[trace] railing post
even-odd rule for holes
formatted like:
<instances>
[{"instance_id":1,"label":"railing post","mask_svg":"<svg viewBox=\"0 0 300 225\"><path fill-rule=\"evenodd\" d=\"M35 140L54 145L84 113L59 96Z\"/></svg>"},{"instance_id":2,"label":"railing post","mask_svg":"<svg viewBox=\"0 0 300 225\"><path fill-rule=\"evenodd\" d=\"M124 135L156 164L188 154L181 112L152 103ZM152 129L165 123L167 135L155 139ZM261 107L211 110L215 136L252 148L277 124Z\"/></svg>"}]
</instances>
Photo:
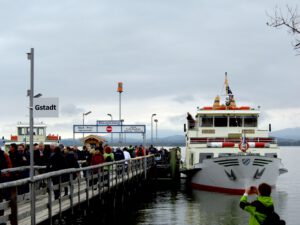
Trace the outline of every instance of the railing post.
<instances>
[{"instance_id":1,"label":"railing post","mask_svg":"<svg viewBox=\"0 0 300 225\"><path fill-rule=\"evenodd\" d=\"M78 204L80 208L80 205L81 201L80 196L81 192L80 185L81 180L80 177L79 177L77 181L78 185Z\"/></svg>"},{"instance_id":2,"label":"railing post","mask_svg":"<svg viewBox=\"0 0 300 225\"><path fill-rule=\"evenodd\" d=\"M62 216L62 204L61 189L61 179L62 181L61 176L63 175L59 175L59 188L58 186L59 194L59 217L61 220Z\"/></svg>"},{"instance_id":3,"label":"railing post","mask_svg":"<svg viewBox=\"0 0 300 225\"><path fill-rule=\"evenodd\" d=\"M52 195L53 189L52 182L51 178L48 178L48 192L49 190L48 197L48 214L50 225L52 225Z\"/></svg>"},{"instance_id":4,"label":"railing post","mask_svg":"<svg viewBox=\"0 0 300 225\"><path fill-rule=\"evenodd\" d=\"M102 180L100 170L101 172L102 167L99 167L98 170L98 191L99 201L101 198L101 190Z\"/></svg>"},{"instance_id":5,"label":"railing post","mask_svg":"<svg viewBox=\"0 0 300 225\"><path fill-rule=\"evenodd\" d=\"M147 179L147 158L148 157L144 158L144 178Z\"/></svg>"},{"instance_id":6,"label":"railing post","mask_svg":"<svg viewBox=\"0 0 300 225\"><path fill-rule=\"evenodd\" d=\"M9 218L10 220L11 225L18 225L18 215L17 198L17 187L15 186L11 188L11 198L10 202L11 214Z\"/></svg>"},{"instance_id":7,"label":"railing post","mask_svg":"<svg viewBox=\"0 0 300 225\"><path fill-rule=\"evenodd\" d=\"M90 170L87 170L86 173L86 199L87 205L89 208L89 182Z\"/></svg>"},{"instance_id":8,"label":"railing post","mask_svg":"<svg viewBox=\"0 0 300 225\"><path fill-rule=\"evenodd\" d=\"M35 205L35 197L36 199L35 192L35 181L31 179L30 182L30 189L31 205L31 225L35 225L36 224L36 220Z\"/></svg>"},{"instance_id":9,"label":"railing post","mask_svg":"<svg viewBox=\"0 0 300 225\"><path fill-rule=\"evenodd\" d=\"M70 186L70 202L71 212L72 216L74 214L73 203L74 188L73 183L73 173L70 173L69 180L70 178L69 182Z\"/></svg>"}]
</instances>

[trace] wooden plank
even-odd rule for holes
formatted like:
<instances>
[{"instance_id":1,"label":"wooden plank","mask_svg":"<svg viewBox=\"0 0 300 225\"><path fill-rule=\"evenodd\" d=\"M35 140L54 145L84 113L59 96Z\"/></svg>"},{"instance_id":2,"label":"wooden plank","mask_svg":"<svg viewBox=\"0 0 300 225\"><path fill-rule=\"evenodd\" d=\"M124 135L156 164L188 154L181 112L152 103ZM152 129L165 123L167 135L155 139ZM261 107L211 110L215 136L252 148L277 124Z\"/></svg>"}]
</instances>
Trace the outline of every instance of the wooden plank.
<instances>
[{"instance_id":1,"label":"wooden plank","mask_svg":"<svg viewBox=\"0 0 300 225\"><path fill-rule=\"evenodd\" d=\"M3 215L5 216L0 216L0 224L3 224L1 223L6 224L7 223L9 219L9 215Z\"/></svg>"},{"instance_id":2,"label":"wooden plank","mask_svg":"<svg viewBox=\"0 0 300 225\"><path fill-rule=\"evenodd\" d=\"M9 208L9 203L11 202L7 201L3 201L5 202L1 202L0 205L0 210L5 210Z\"/></svg>"}]
</instances>

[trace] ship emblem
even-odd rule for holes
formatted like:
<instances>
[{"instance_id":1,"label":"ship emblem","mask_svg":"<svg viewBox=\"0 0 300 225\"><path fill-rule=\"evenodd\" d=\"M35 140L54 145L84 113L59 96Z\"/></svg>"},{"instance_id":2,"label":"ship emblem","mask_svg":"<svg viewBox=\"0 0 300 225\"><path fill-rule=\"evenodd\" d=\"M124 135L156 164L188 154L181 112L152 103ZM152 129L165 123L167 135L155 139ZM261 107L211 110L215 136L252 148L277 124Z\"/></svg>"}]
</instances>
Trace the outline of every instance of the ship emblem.
<instances>
[{"instance_id":1,"label":"ship emblem","mask_svg":"<svg viewBox=\"0 0 300 225\"><path fill-rule=\"evenodd\" d=\"M263 168L260 172L259 169L257 169L255 174L253 178L256 179L260 179L263 174L265 170L265 168Z\"/></svg>"},{"instance_id":2,"label":"ship emblem","mask_svg":"<svg viewBox=\"0 0 300 225\"><path fill-rule=\"evenodd\" d=\"M247 159L242 159L242 161L243 165L247 166L248 164L249 166L250 160L249 158L245 158Z\"/></svg>"},{"instance_id":3,"label":"ship emblem","mask_svg":"<svg viewBox=\"0 0 300 225\"><path fill-rule=\"evenodd\" d=\"M225 170L224 170L226 174L230 180L236 180L236 176L232 169L231 169L230 173Z\"/></svg>"}]
</instances>

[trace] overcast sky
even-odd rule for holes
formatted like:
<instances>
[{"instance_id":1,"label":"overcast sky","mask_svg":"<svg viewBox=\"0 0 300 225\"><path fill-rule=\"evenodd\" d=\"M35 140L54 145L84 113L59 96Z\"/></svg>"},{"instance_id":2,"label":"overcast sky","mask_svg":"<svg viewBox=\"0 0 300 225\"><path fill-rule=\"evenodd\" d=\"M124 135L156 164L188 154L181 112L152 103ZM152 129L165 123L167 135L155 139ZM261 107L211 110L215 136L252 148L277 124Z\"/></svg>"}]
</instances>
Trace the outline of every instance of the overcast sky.
<instances>
[{"instance_id":1,"label":"overcast sky","mask_svg":"<svg viewBox=\"0 0 300 225\"><path fill-rule=\"evenodd\" d=\"M86 117L86 123L94 125L96 120L109 119L106 113L111 113L114 119L118 119L118 103L117 82L121 81L125 84L122 96L122 117L127 124L145 124L149 127L151 114L156 112L160 134L181 134L186 112L195 114L197 106L211 105L216 95L221 94L225 71L227 71L231 88L239 105L262 106L262 127L272 122L274 130L300 126L299 76L300 68L300 58L292 49L292 36L284 29L276 30L265 25L268 20L266 12L272 13L276 6L284 8L287 3L294 7L298 1L250 0L229 0L225 1L197 0L184 1L168 0L103 1L99 0L79 1L74 0L64 1L17 1L1 0L0 5L0 60L1 88L0 135L7 137L12 134L16 133L15 126L18 121L28 122L28 99L25 94L29 86L30 64L25 53L30 51L31 46L35 48L35 93L42 93L44 97L59 97L60 105L60 118L38 120L48 124L48 133L60 133L64 138L72 136L72 125L82 123L82 113L91 110L91 114Z\"/></svg>"}]
</instances>

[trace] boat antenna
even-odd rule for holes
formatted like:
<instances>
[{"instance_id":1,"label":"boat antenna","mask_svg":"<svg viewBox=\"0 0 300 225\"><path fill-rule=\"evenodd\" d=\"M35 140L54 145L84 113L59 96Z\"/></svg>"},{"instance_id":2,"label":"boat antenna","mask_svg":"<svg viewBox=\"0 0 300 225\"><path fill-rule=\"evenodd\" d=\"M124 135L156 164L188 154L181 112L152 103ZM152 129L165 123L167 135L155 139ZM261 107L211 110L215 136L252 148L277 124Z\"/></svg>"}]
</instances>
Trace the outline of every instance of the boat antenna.
<instances>
[{"instance_id":1,"label":"boat antenna","mask_svg":"<svg viewBox=\"0 0 300 225\"><path fill-rule=\"evenodd\" d=\"M228 95L228 83L227 72L225 72L225 87L226 95Z\"/></svg>"}]
</instances>

